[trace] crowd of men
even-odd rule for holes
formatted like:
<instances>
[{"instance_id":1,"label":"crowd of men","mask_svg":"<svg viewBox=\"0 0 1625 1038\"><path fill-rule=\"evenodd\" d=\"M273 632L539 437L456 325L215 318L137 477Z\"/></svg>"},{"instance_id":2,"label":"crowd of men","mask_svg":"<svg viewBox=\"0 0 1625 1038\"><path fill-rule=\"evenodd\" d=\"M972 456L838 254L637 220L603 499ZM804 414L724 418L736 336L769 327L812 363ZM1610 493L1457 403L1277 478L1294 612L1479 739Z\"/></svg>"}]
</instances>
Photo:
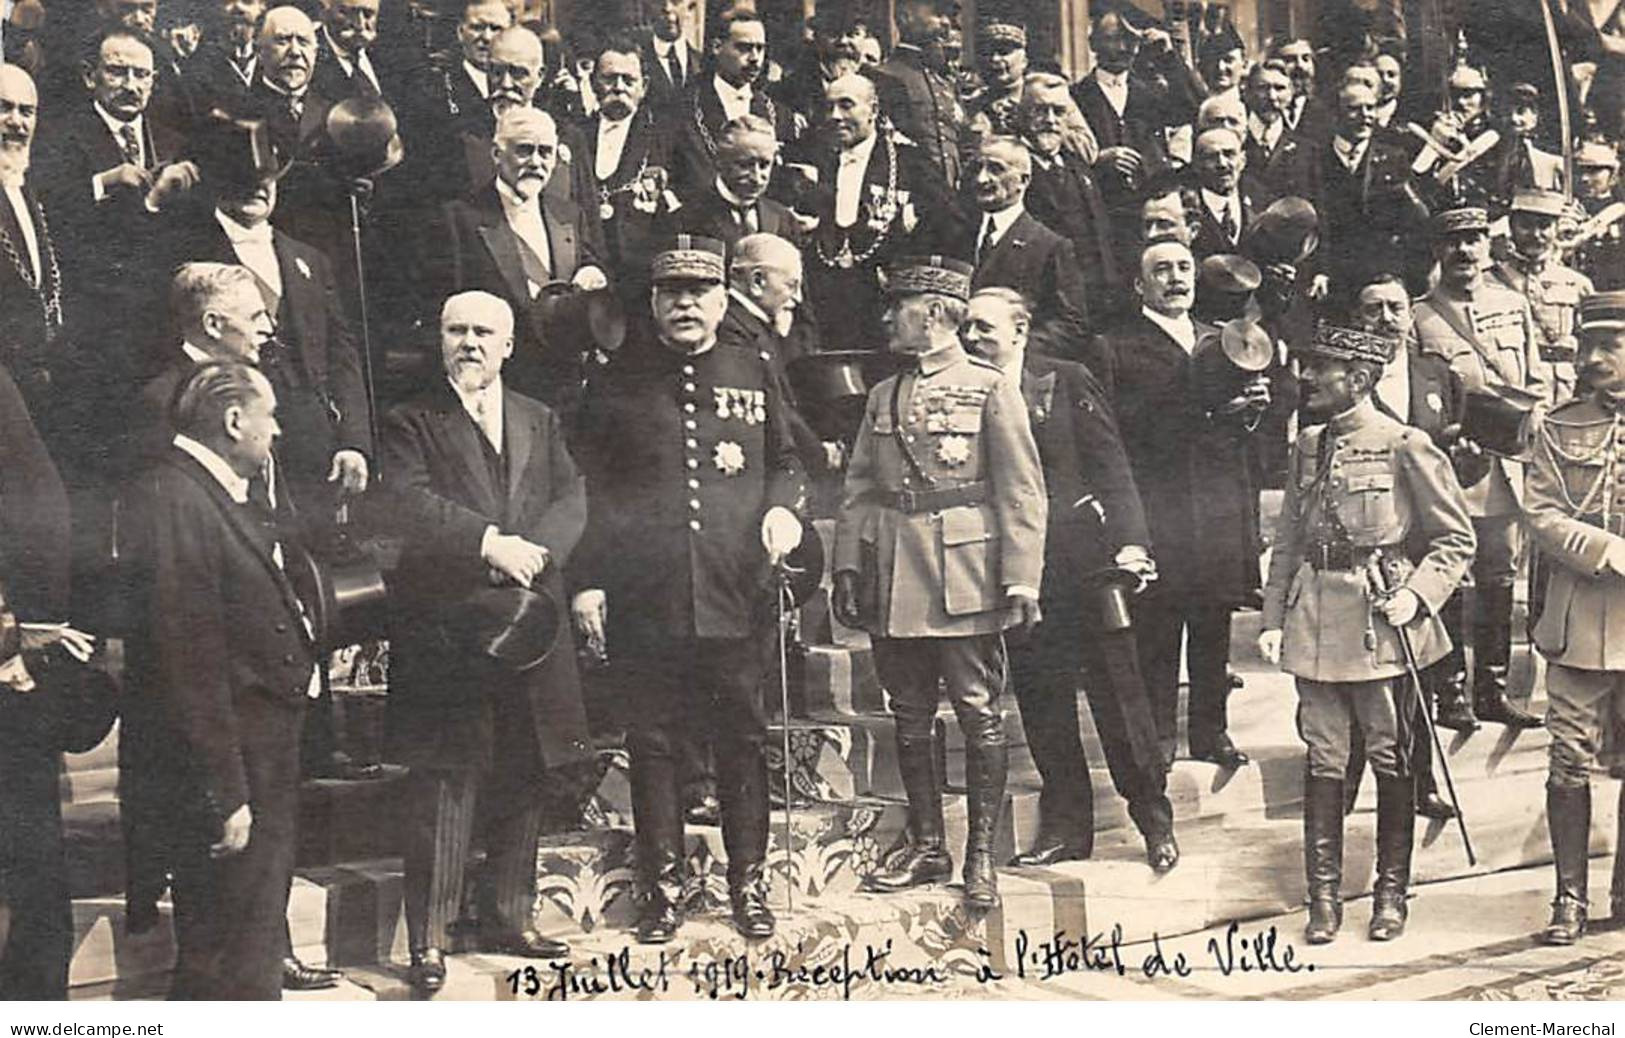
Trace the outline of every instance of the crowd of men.
<instances>
[{"instance_id":1,"label":"crowd of men","mask_svg":"<svg viewBox=\"0 0 1625 1038\"><path fill-rule=\"evenodd\" d=\"M1328 41L1280 37L1255 54L1229 24L1173 33L1126 5L1095 5L1089 74L1072 82L1000 5L981 5L968 68L950 0L895 0L892 26L822 1L801 38L777 39L750 3L707 10L696 48L697 0L645 4L648 23L608 9L567 37L521 24L519 3L367 0L101 0L16 4L0 72L0 543L4 828L40 834L0 846L0 993L62 998L71 939L56 780L58 754L97 742L115 711L97 639L123 642L118 711L130 927L150 927L173 892L177 998L265 998L338 978L293 956L286 923L301 775L360 776L333 743L324 610L306 575L369 538L389 543L389 760L408 766L404 894L412 985L438 991L452 944L536 958L569 953L531 920L544 787L595 753L575 642L614 684L631 763L641 942L672 941L684 922L684 824L721 822L733 921L748 938L769 937L766 729L776 571L811 539L821 500L835 524L830 611L871 636L895 721L908 833L868 881L885 892L950 878L933 721L945 693L965 734L969 793L963 893L973 910L999 904L993 846L1008 770L1003 701L1014 694L1043 786L1041 833L1015 867L1090 858L1095 824L1076 696L1083 686L1111 775L1159 873L1180 861L1165 776L1177 756L1183 670L1188 757L1234 770L1250 763L1228 732L1232 614L1262 608L1260 650L1299 682L1310 941L1332 940L1341 919L1342 820L1368 760L1378 779L1376 940L1403 933L1415 814L1444 819L1425 725L1539 727L1510 684L1514 588L1531 571L1535 642L1551 663L1549 817L1559 885L1548 940L1571 943L1585 932L1590 767L1625 670L1610 624L1625 607L1625 206L1618 179L1621 25L1562 24L1570 69L1509 58L1507 36L1470 25L1441 92L1412 83L1404 35L1376 22ZM817 372L856 367L869 382L861 418L820 394ZM1285 490L1278 530L1261 530L1267 489Z\"/></svg>"}]
</instances>

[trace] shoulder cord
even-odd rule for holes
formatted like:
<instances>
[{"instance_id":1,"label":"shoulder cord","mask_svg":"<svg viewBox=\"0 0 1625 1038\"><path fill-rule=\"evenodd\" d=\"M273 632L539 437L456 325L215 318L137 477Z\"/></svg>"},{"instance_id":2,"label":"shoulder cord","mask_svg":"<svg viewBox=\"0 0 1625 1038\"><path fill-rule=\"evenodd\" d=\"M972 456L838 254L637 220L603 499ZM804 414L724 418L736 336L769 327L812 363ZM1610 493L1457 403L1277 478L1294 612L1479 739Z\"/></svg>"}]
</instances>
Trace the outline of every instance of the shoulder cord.
<instances>
[{"instance_id":1,"label":"shoulder cord","mask_svg":"<svg viewBox=\"0 0 1625 1038\"><path fill-rule=\"evenodd\" d=\"M1605 526L1611 517L1611 497L1604 492L1612 484L1617 464L1617 453L1612 450L1620 430L1620 416L1616 414L1611 421L1608 434L1596 449L1583 453L1570 453L1560 446L1548 424L1542 423L1542 446L1554 462L1561 461L1578 466L1586 466L1600 458L1605 463L1580 502L1576 503L1569 492L1567 482L1559 472L1556 482L1564 503L1573 518L1582 517L1602 497L1602 516Z\"/></svg>"}]
</instances>

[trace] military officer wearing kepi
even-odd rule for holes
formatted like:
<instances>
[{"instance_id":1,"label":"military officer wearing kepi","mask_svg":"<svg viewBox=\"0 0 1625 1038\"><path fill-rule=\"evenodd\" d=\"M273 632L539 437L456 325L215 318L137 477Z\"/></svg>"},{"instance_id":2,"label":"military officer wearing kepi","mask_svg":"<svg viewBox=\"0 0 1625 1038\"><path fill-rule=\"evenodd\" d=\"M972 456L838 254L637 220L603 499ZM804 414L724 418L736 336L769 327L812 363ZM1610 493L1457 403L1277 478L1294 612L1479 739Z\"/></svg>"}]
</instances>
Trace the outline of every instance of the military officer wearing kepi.
<instances>
[{"instance_id":1,"label":"military officer wearing kepi","mask_svg":"<svg viewBox=\"0 0 1625 1038\"><path fill-rule=\"evenodd\" d=\"M1582 299L1593 292L1592 280L1562 262L1556 248L1559 219L1565 216L1569 204L1562 192L1523 188L1514 194L1509 219L1511 239L1509 254L1498 260L1490 276L1494 282L1526 298L1534 318L1541 358L1551 366L1551 403L1562 403L1575 393L1575 314Z\"/></svg>"},{"instance_id":2,"label":"military officer wearing kepi","mask_svg":"<svg viewBox=\"0 0 1625 1038\"><path fill-rule=\"evenodd\" d=\"M629 690L628 738L636 847L641 896L636 938L645 944L671 941L682 922L683 818L675 748L682 737L714 745L733 920L745 937L764 938L775 931L764 870L768 833L766 722L760 698L773 606L772 565L800 543L804 477L789 427L789 415L772 355L717 341L727 301L722 242L682 234L651 263L653 331L633 333L588 392L581 435L588 472L589 520L574 572L576 621L594 651L613 660Z\"/></svg>"},{"instance_id":3,"label":"military officer wearing kepi","mask_svg":"<svg viewBox=\"0 0 1625 1038\"><path fill-rule=\"evenodd\" d=\"M1083 365L1035 353L1029 346L1030 310L1026 299L1012 289L994 286L974 293L962 335L968 348L1018 379L1042 465L1050 507L1045 542L1046 579L1040 601L1045 618L1033 637L1009 647L1010 670L1028 746L1043 779L1038 840L1010 864L1027 868L1089 858L1094 850L1094 808L1089 767L1080 735L1077 702L1080 671L1087 667L1088 702L1115 787L1127 801L1129 814L1146 839L1148 862L1161 873L1178 863L1171 804L1165 793L1166 774L1150 702L1139 672L1133 630L1100 603L1109 586L1131 589L1155 577L1144 512L1104 389Z\"/></svg>"},{"instance_id":4,"label":"military officer wearing kepi","mask_svg":"<svg viewBox=\"0 0 1625 1038\"><path fill-rule=\"evenodd\" d=\"M1625 707L1625 580L1625 291L1594 294L1580 305L1577 365L1585 393L1536 420L1532 436L1534 446L1524 505L1524 518L1551 571L1545 607L1532 633L1534 643L1547 660L1548 725L1551 735L1546 807L1558 886L1550 921L1541 938L1548 944L1571 944L1585 933L1588 912L1587 881L1591 810L1590 767L1608 737L1607 726ZM1625 921L1625 855L1617 845L1609 907L1613 922ZM1625 824L1625 793L1622 789L1618 818Z\"/></svg>"},{"instance_id":5,"label":"military officer wearing kepi","mask_svg":"<svg viewBox=\"0 0 1625 1038\"><path fill-rule=\"evenodd\" d=\"M1344 776L1352 731L1363 733L1368 758L1378 778L1377 869L1369 937L1390 941L1403 933L1414 832L1414 806L1409 747L1411 710L1401 634L1408 635L1420 667L1442 658L1450 643L1437 611L1464 577L1476 545L1472 523L1448 457L1423 433L1377 411L1371 393L1396 344L1391 338L1326 325L1317 331L1302 364L1310 408L1330 419L1302 433L1294 446L1264 600L1260 653L1295 676L1299 698L1297 725L1308 750L1304 819L1309 944L1328 943L1340 929Z\"/></svg>"},{"instance_id":6,"label":"military officer wearing kepi","mask_svg":"<svg viewBox=\"0 0 1625 1038\"><path fill-rule=\"evenodd\" d=\"M1480 207L1460 207L1437 213L1432 221L1433 251L1440 270L1438 285L1414 307L1414 330L1421 350L1445 357L1469 391L1538 402L1548 398L1549 371L1538 350L1538 333L1528 303L1518 294L1490 282L1484 274L1489 265L1488 213ZM1473 709L1439 713L1441 725L1471 731L1475 718L1516 728L1539 727L1541 720L1508 702L1513 588L1521 547L1519 512L1523 486L1523 463L1499 456L1492 461L1488 475L1464 488L1479 547L1471 568L1477 605L1471 636L1473 651ZM1462 619L1446 615L1453 639L1461 640ZM1453 693L1441 693L1441 704L1463 700Z\"/></svg>"},{"instance_id":7,"label":"military officer wearing kepi","mask_svg":"<svg viewBox=\"0 0 1625 1038\"><path fill-rule=\"evenodd\" d=\"M957 334L967 314L972 269L964 263L933 256L901 260L888 274L886 324L891 351L911 358L906 368L871 390L851 458L838 517L834 569L834 609L841 622L870 631L880 681L889 694L909 815L907 847L869 880L873 889L891 891L946 879L952 870L933 755L933 724L942 683L964 734L967 758L969 833L963 870L966 903L977 910L999 903L991 850L1005 791L1008 753L999 702L1006 681L1005 629L1028 633L1038 622L1047 505L1042 470L1017 377L965 353Z\"/></svg>"}]
</instances>

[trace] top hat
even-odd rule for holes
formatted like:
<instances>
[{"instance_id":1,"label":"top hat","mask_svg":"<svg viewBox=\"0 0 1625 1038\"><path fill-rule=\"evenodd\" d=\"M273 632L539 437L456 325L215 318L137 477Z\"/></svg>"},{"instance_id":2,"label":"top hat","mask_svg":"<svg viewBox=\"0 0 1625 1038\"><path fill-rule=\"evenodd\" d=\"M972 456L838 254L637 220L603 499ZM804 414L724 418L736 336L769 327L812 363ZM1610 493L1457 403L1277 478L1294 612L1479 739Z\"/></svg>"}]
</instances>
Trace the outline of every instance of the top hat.
<instances>
[{"instance_id":1,"label":"top hat","mask_svg":"<svg viewBox=\"0 0 1625 1038\"><path fill-rule=\"evenodd\" d=\"M679 233L666 250L656 255L651 265L651 279L654 283L696 281L722 284L725 280L725 249L722 242L712 238Z\"/></svg>"},{"instance_id":2,"label":"top hat","mask_svg":"<svg viewBox=\"0 0 1625 1038\"><path fill-rule=\"evenodd\" d=\"M217 191L238 191L252 189L264 181L280 178L291 163L288 157L281 155L267 124L261 121L239 120L221 116L209 120L195 132L192 141L192 155L204 183L212 185Z\"/></svg>"},{"instance_id":3,"label":"top hat","mask_svg":"<svg viewBox=\"0 0 1625 1038\"><path fill-rule=\"evenodd\" d=\"M1296 265L1314 253L1319 243L1319 218L1313 205L1301 197L1287 196L1274 201L1254 219L1244 234L1241 243L1242 250L1263 267L1283 263Z\"/></svg>"},{"instance_id":4,"label":"top hat","mask_svg":"<svg viewBox=\"0 0 1625 1038\"><path fill-rule=\"evenodd\" d=\"M551 654L559 640L562 624L562 610L552 595L544 589L533 589L511 584L481 588L457 604L440 623L442 633L453 649L470 652L506 671L524 673L540 665Z\"/></svg>"},{"instance_id":5,"label":"top hat","mask_svg":"<svg viewBox=\"0 0 1625 1038\"><path fill-rule=\"evenodd\" d=\"M792 360L786 372L799 409L822 440L851 440L859 427L870 389L895 371L901 364L896 354L869 350L838 350L807 354Z\"/></svg>"},{"instance_id":6,"label":"top hat","mask_svg":"<svg viewBox=\"0 0 1625 1038\"><path fill-rule=\"evenodd\" d=\"M571 282L556 280L541 286L536 303L547 341L581 342L584 337L606 353L617 351L626 339L627 321L620 297L613 289L582 290Z\"/></svg>"},{"instance_id":7,"label":"top hat","mask_svg":"<svg viewBox=\"0 0 1625 1038\"><path fill-rule=\"evenodd\" d=\"M374 97L350 97L332 106L326 117L326 131L332 146L332 156L337 172L346 179L371 178L397 166L404 159L405 151L394 111L383 99Z\"/></svg>"},{"instance_id":8,"label":"top hat","mask_svg":"<svg viewBox=\"0 0 1625 1038\"><path fill-rule=\"evenodd\" d=\"M1476 443L1491 453L1511 458L1521 458L1529 447L1530 417L1540 397L1518 387L1508 384L1499 386L1495 392L1474 391L1467 393L1460 436Z\"/></svg>"}]
</instances>

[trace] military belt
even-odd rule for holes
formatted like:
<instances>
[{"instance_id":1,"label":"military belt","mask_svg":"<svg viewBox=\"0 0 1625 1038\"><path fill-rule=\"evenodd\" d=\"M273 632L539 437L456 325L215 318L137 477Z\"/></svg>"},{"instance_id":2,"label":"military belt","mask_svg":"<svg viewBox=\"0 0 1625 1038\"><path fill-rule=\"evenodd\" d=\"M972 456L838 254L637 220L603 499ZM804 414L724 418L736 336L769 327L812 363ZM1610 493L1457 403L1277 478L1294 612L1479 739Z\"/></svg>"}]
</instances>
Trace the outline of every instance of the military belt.
<instances>
[{"instance_id":1,"label":"military belt","mask_svg":"<svg viewBox=\"0 0 1625 1038\"><path fill-rule=\"evenodd\" d=\"M976 482L940 488L920 490L905 489L882 494L882 501L889 507L908 514L916 514L937 511L948 508L981 504L988 499L986 482Z\"/></svg>"},{"instance_id":2,"label":"military belt","mask_svg":"<svg viewBox=\"0 0 1625 1038\"><path fill-rule=\"evenodd\" d=\"M1361 546L1349 544L1310 544L1305 553L1305 560L1315 571L1356 571L1364 569L1373 554L1380 552L1393 552L1399 549L1399 545Z\"/></svg>"}]
</instances>

